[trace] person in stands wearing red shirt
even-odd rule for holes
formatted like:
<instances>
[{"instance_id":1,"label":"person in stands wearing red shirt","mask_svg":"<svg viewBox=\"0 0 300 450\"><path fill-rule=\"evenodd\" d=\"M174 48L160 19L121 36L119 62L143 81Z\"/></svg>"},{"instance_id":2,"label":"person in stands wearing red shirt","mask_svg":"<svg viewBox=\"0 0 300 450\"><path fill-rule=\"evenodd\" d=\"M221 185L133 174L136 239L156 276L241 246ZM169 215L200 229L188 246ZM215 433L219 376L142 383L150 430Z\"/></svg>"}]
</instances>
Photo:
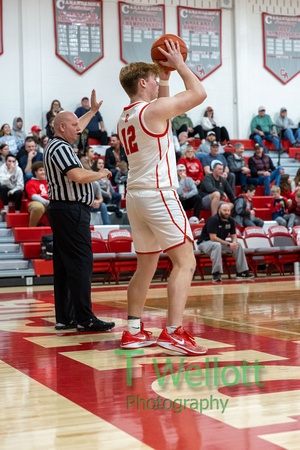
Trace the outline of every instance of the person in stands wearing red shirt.
<instances>
[{"instance_id":1,"label":"person in stands wearing red shirt","mask_svg":"<svg viewBox=\"0 0 300 450\"><path fill-rule=\"evenodd\" d=\"M185 165L186 169L186 176L192 178L194 182L197 187L198 188L204 176L202 165L199 160L195 157L196 151L192 146L188 145L184 153L182 158L179 159L178 164L178 165L181 164Z\"/></svg>"},{"instance_id":2,"label":"person in stands wearing red shirt","mask_svg":"<svg viewBox=\"0 0 300 450\"><path fill-rule=\"evenodd\" d=\"M47 183L46 179L44 166L42 161L38 161L32 164L32 172L34 177L27 182L26 187L26 191L29 199L28 210L30 215L29 224L30 227L35 227L46 212L49 201Z\"/></svg>"},{"instance_id":3,"label":"person in stands wearing red shirt","mask_svg":"<svg viewBox=\"0 0 300 450\"><path fill-rule=\"evenodd\" d=\"M291 199L292 203L289 208L289 213L294 213L295 215L295 220L294 225L300 225L300 189L299 189L292 194L291 193L290 201Z\"/></svg>"}]
</instances>

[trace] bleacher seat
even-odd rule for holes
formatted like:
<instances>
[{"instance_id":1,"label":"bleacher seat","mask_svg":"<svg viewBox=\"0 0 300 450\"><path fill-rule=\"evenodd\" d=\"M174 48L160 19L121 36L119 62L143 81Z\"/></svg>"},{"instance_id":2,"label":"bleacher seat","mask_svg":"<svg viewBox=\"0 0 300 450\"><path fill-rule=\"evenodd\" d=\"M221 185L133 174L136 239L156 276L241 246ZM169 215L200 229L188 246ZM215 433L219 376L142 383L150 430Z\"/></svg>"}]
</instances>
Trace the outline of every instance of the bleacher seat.
<instances>
[{"instance_id":1,"label":"bleacher seat","mask_svg":"<svg viewBox=\"0 0 300 450\"><path fill-rule=\"evenodd\" d=\"M277 225L269 227L269 237L272 245L280 248L278 259L281 269L281 273L284 274L285 272L284 264L290 264L290 272L293 273L293 264L300 261L300 246L295 245L295 241L293 237L289 232L284 226Z\"/></svg>"},{"instance_id":2,"label":"bleacher seat","mask_svg":"<svg viewBox=\"0 0 300 450\"><path fill-rule=\"evenodd\" d=\"M258 268L260 266L268 266L267 269L262 269L270 276L276 266L281 274L281 267L278 260L279 251L279 247L272 247L271 243L267 234L261 227L252 227L246 227L244 231L244 239L247 249L245 252L249 266L254 273L255 276L257 276Z\"/></svg>"},{"instance_id":3,"label":"bleacher seat","mask_svg":"<svg viewBox=\"0 0 300 450\"><path fill-rule=\"evenodd\" d=\"M108 233L108 248L110 252L118 253L131 252L132 246L132 237L131 233L127 230L113 230Z\"/></svg>"}]
</instances>

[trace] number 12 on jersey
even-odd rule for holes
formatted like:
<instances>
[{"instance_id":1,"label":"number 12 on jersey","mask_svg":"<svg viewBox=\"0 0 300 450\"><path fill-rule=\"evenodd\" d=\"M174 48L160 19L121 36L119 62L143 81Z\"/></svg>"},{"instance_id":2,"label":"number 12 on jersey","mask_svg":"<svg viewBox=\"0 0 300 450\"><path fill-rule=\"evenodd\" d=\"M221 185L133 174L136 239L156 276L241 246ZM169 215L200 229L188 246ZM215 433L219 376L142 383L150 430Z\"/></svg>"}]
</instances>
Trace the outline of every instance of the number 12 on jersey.
<instances>
[{"instance_id":1,"label":"number 12 on jersey","mask_svg":"<svg viewBox=\"0 0 300 450\"><path fill-rule=\"evenodd\" d=\"M133 125L130 125L127 129L125 128L122 129L122 136L123 142L125 149L127 155L134 153L138 151L138 147L136 142L135 141L136 138L135 133L135 129Z\"/></svg>"}]
</instances>

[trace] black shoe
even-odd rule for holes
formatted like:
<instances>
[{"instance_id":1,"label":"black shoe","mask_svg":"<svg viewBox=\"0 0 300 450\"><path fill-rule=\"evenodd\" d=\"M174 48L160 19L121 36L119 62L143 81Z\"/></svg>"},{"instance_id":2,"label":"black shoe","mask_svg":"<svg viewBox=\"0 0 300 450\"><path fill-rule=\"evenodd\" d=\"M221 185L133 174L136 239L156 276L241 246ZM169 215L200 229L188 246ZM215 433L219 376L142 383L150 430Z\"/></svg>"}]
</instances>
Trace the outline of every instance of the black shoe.
<instances>
[{"instance_id":1,"label":"black shoe","mask_svg":"<svg viewBox=\"0 0 300 450\"><path fill-rule=\"evenodd\" d=\"M56 322L55 329L58 330L66 330L74 328L78 327L77 326L77 322L74 320L72 320L69 324L57 323Z\"/></svg>"},{"instance_id":2,"label":"black shoe","mask_svg":"<svg viewBox=\"0 0 300 450\"><path fill-rule=\"evenodd\" d=\"M237 273L236 275L236 279L238 280L249 279L253 279L254 277L254 275L249 273L250 272L245 271L241 273Z\"/></svg>"},{"instance_id":3,"label":"black shoe","mask_svg":"<svg viewBox=\"0 0 300 450\"><path fill-rule=\"evenodd\" d=\"M227 147L233 147L232 143L229 141L228 140Z\"/></svg>"},{"instance_id":4,"label":"black shoe","mask_svg":"<svg viewBox=\"0 0 300 450\"><path fill-rule=\"evenodd\" d=\"M119 209L115 211L115 213L117 217L118 218L122 218L123 216L123 214Z\"/></svg>"},{"instance_id":5,"label":"black shoe","mask_svg":"<svg viewBox=\"0 0 300 450\"><path fill-rule=\"evenodd\" d=\"M296 142L296 143L291 146L295 148L300 148L300 142Z\"/></svg>"},{"instance_id":6,"label":"black shoe","mask_svg":"<svg viewBox=\"0 0 300 450\"><path fill-rule=\"evenodd\" d=\"M77 325L77 331L80 332L96 332L107 331L114 327L116 323L112 322L106 322L101 320L96 317L94 317L90 319L90 320L83 323Z\"/></svg>"},{"instance_id":7,"label":"black shoe","mask_svg":"<svg viewBox=\"0 0 300 450\"><path fill-rule=\"evenodd\" d=\"M212 274L213 278L212 281L217 283L222 281L222 279L220 274L217 270L217 272L215 272Z\"/></svg>"}]
</instances>

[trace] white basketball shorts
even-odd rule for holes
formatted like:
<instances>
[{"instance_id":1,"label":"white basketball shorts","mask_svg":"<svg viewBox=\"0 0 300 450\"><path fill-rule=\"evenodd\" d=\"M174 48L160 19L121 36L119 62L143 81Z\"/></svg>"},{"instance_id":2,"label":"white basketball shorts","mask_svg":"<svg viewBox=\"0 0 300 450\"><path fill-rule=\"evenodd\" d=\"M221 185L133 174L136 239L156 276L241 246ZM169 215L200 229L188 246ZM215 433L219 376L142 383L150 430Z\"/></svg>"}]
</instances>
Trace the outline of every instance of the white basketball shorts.
<instances>
[{"instance_id":1,"label":"white basketball shorts","mask_svg":"<svg viewBox=\"0 0 300 450\"><path fill-rule=\"evenodd\" d=\"M131 228L136 253L154 253L169 250L184 243L187 237L193 243L193 237L189 222L175 190L144 190L140 191L134 190L128 190L126 197L126 208Z\"/></svg>"}]
</instances>

